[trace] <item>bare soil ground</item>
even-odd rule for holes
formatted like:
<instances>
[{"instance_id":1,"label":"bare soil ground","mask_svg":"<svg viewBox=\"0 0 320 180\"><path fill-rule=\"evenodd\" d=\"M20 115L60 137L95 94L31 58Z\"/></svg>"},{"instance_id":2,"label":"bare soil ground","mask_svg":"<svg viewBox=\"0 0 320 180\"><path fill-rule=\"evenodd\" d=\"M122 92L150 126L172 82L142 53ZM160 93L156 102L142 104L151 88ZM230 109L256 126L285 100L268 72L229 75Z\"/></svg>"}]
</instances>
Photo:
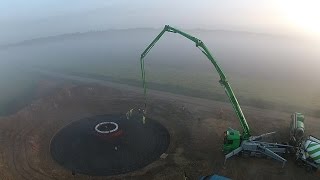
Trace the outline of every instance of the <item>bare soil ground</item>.
<instances>
[{"instance_id":1,"label":"bare soil ground","mask_svg":"<svg viewBox=\"0 0 320 180\"><path fill-rule=\"evenodd\" d=\"M140 90L127 88L121 90L96 84L74 85L70 83L61 85L54 92L41 97L15 114L0 119L0 179L98 179L183 179L184 172L192 179L197 179L202 175L215 174L224 175L233 179L314 179L320 179L319 173L308 174L303 168L298 167L293 163L293 159L289 157L285 168L281 169L281 163L266 158L249 158L235 157L227 161L224 167L224 156L221 150L222 148L223 132L229 127L241 129L237 119L230 104L208 100L189 97L156 91L150 91L148 103L148 116L162 123L169 131L171 138L167 158L158 160L139 170L131 173L110 177L91 177L79 174L73 176L70 171L62 167L52 159L49 149L51 139L60 129L72 122L82 118L101 114L126 113L130 108L143 107L143 98ZM288 130L290 118L290 114L286 113L249 107L242 107L245 113L253 135L257 135L272 131L277 131L276 140L280 142L288 140ZM320 137L320 119L307 116L306 121L307 133ZM46 82L43 86L47 87L55 83ZM39 92L43 93L44 88L39 87Z\"/></svg>"}]
</instances>

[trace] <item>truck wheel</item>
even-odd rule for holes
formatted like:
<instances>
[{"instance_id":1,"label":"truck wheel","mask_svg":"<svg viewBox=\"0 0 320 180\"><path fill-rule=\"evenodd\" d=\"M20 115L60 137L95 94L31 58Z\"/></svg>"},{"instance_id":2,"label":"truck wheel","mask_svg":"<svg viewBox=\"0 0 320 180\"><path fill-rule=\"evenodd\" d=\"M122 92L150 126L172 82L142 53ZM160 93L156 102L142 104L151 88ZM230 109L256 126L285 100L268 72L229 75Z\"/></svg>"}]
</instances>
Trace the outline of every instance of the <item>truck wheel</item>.
<instances>
[{"instance_id":1,"label":"truck wheel","mask_svg":"<svg viewBox=\"0 0 320 180\"><path fill-rule=\"evenodd\" d=\"M241 152L243 153L242 154L241 153L242 157L247 158L250 156L250 152L245 150Z\"/></svg>"},{"instance_id":2,"label":"truck wheel","mask_svg":"<svg viewBox=\"0 0 320 180\"><path fill-rule=\"evenodd\" d=\"M311 173L313 169L311 165L307 165L306 167L306 171L310 173Z\"/></svg>"},{"instance_id":3,"label":"truck wheel","mask_svg":"<svg viewBox=\"0 0 320 180\"><path fill-rule=\"evenodd\" d=\"M303 166L303 162L299 159L298 159L294 162L298 165L296 166L302 167Z\"/></svg>"},{"instance_id":4,"label":"truck wheel","mask_svg":"<svg viewBox=\"0 0 320 180\"><path fill-rule=\"evenodd\" d=\"M289 154L290 152L291 156L294 156L296 153L296 149L293 147L289 147L291 148L287 148L289 149Z\"/></svg>"}]
</instances>

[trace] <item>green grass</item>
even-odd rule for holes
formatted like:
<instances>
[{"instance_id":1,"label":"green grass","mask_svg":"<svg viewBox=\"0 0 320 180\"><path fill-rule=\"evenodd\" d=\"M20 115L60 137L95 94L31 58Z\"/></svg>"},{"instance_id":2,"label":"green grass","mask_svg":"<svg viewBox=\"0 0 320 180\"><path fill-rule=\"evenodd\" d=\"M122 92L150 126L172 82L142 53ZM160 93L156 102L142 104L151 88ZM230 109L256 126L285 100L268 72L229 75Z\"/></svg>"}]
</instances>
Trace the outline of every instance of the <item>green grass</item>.
<instances>
[{"instance_id":1,"label":"green grass","mask_svg":"<svg viewBox=\"0 0 320 180\"><path fill-rule=\"evenodd\" d=\"M306 90L296 89L289 84L274 80L266 80L262 81L258 78L254 76L251 77L241 76L234 72L226 72L236 95L242 105L246 105L255 107L280 110L289 112L300 111L313 115L320 116L320 91L314 90L301 96L296 95L302 92L306 92ZM212 69L211 64L205 67L201 66L178 65L174 63L172 65L154 62L146 64L147 82L148 88L191 96L228 102L228 98L225 94L223 89L218 82L219 78L218 74ZM132 85L138 87L142 86L140 70L140 64L137 62L126 63L110 62L105 61L100 64L94 63L90 64L80 63L75 64L61 63L55 63L45 68L69 74L97 79ZM34 75L17 70L1 71L0 82L2 85L0 92L0 115L7 115L14 112L32 100L37 83L39 79Z\"/></svg>"},{"instance_id":2,"label":"green grass","mask_svg":"<svg viewBox=\"0 0 320 180\"><path fill-rule=\"evenodd\" d=\"M1 86L0 93L0 116L4 116L9 115L15 112L23 107L32 101L34 97L35 91L37 85L38 79L35 75L28 73L15 69L9 69L11 68L0 71L0 82Z\"/></svg>"},{"instance_id":3,"label":"green grass","mask_svg":"<svg viewBox=\"0 0 320 180\"><path fill-rule=\"evenodd\" d=\"M238 39L234 37L236 41L223 37L219 34L212 37L208 35L205 39L209 48L215 56L226 74L241 105L283 110L292 112L296 111L309 112L320 115L320 83L316 83L319 76L316 66L318 56L308 49L304 49L308 44L302 44L296 47L291 47L292 42L280 39L270 40L263 38L242 36ZM102 79L142 87L139 58L140 54L157 32L152 35L143 33L133 34L120 33L89 37L79 38L22 47L9 49L2 52L1 57L11 62L23 62L28 65L77 75ZM218 82L220 78L213 66L193 44L181 39L168 35L167 38L162 39L150 53L146 59L146 69L148 88L161 90L198 97L227 101L224 91ZM6 73L2 73L0 81L6 89L0 90L0 106L4 107L11 100L31 92L34 82L17 72L14 83L6 81ZM276 43L280 43L279 49Z\"/></svg>"},{"instance_id":4,"label":"green grass","mask_svg":"<svg viewBox=\"0 0 320 180\"><path fill-rule=\"evenodd\" d=\"M290 83L275 79L260 79L255 76L247 77L238 75L234 72L227 72L230 81L235 93L241 104L260 108L275 109L288 112L301 111L313 115L320 116L318 109L320 109L320 95L315 88L312 93L306 93L305 89L291 87ZM146 63L147 82L148 88L192 96L222 101L228 101L223 89L218 82L219 78L218 74L208 65L208 67L198 66L178 65L173 63L173 65L153 63ZM140 66L138 62L133 63L105 62L101 64L78 64L70 66L58 66L50 68L62 72L85 77L88 77L141 87L141 81ZM305 93L303 96L298 94Z\"/></svg>"}]
</instances>

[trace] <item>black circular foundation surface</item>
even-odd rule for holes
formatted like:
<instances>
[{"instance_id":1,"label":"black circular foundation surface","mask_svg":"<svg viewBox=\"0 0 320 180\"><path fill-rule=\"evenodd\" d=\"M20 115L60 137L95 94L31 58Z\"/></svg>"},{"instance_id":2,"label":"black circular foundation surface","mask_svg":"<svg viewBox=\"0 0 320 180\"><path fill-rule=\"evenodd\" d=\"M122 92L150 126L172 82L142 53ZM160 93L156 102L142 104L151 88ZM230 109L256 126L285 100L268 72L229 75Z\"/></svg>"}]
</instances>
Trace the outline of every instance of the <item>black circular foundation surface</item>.
<instances>
[{"instance_id":1,"label":"black circular foundation surface","mask_svg":"<svg viewBox=\"0 0 320 180\"><path fill-rule=\"evenodd\" d=\"M77 173L98 176L105 176L121 174L137 170L144 167L159 158L168 148L170 141L170 135L166 128L159 123L149 118L143 125L141 116L134 116L127 119L125 115L114 114L112 115L102 115L81 119L70 124L58 131L51 141L50 148L51 155L55 161L72 172ZM118 130L112 133L104 134L97 133L95 126L102 122L115 122L118 126Z\"/></svg>"}]
</instances>

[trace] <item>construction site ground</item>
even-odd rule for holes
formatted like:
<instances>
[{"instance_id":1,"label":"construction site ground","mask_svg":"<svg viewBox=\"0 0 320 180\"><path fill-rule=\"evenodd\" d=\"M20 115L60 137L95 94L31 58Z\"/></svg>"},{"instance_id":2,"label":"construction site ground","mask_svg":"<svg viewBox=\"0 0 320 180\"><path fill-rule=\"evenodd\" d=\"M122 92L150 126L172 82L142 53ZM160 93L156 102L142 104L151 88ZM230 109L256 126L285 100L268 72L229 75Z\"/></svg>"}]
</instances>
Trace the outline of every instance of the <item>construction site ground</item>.
<instances>
[{"instance_id":1,"label":"construction site ground","mask_svg":"<svg viewBox=\"0 0 320 180\"><path fill-rule=\"evenodd\" d=\"M302 168L295 166L293 157L287 157L288 161L283 169L282 164L271 159L248 157L233 157L224 164L224 155L222 149L224 131L230 127L242 130L230 103L228 103L190 97L152 90L148 91L148 101L147 112L149 117L161 123L170 132L170 144L165 158L160 158L142 169L122 175L107 177L90 176L78 174L73 175L71 171L64 168L54 161L50 153L50 141L59 130L68 124L79 119L96 115L126 113L129 109L143 107L142 89L130 86L73 77L59 77L51 78L41 81L37 89L38 96L28 105L14 114L0 118L0 179L36 179L40 180L47 179L133 179L170 179L174 180L183 179L185 174L191 179L198 179L201 175L217 174L240 180L255 179L289 179L293 180L304 179L320 179L319 172L309 173ZM244 106L243 110L246 116L253 135L257 135L273 131L277 132L274 139L279 142L286 142L289 138L289 131L290 113ZM306 116L306 134L311 134L320 138L320 118Z\"/></svg>"}]
</instances>

